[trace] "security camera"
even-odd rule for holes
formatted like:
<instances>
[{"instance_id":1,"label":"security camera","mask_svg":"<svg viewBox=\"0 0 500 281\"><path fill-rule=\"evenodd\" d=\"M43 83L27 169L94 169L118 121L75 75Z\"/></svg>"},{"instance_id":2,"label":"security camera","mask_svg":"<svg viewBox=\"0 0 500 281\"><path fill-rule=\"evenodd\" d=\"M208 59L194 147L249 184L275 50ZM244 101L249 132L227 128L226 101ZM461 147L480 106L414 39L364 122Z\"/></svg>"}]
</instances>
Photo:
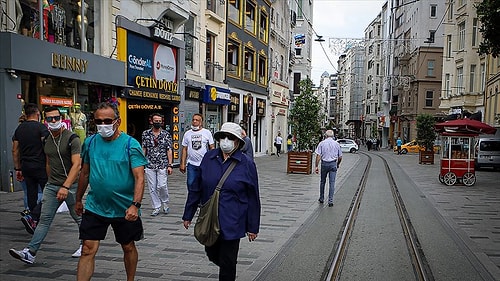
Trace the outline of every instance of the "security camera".
<instances>
[{"instance_id":1,"label":"security camera","mask_svg":"<svg viewBox=\"0 0 500 281\"><path fill-rule=\"evenodd\" d=\"M16 70L11 69L7 69L6 72L10 74L10 75L13 79L17 79L18 77L15 71Z\"/></svg>"}]
</instances>

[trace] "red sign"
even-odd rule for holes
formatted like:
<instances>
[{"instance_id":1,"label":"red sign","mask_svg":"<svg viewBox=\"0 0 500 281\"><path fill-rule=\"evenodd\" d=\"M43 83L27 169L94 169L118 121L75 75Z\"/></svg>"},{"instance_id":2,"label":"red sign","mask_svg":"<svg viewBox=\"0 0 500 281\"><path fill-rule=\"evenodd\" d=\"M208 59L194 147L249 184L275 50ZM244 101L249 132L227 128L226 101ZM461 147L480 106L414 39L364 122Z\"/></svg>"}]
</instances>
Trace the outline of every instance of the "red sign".
<instances>
[{"instance_id":1,"label":"red sign","mask_svg":"<svg viewBox=\"0 0 500 281\"><path fill-rule=\"evenodd\" d=\"M64 107L69 107L73 106L73 100L71 99L54 97L40 96L40 104L45 105L57 106Z\"/></svg>"}]
</instances>

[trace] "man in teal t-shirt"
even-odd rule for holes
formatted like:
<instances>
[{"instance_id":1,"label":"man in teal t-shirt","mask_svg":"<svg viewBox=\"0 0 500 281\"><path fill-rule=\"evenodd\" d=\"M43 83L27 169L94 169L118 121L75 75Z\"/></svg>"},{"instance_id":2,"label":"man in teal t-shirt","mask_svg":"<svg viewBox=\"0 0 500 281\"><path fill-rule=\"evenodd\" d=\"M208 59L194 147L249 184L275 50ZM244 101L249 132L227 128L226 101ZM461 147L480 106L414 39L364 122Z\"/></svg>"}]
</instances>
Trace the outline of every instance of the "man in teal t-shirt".
<instances>
[{"instance_id":1,"label":"man in teal t-shirt","mask_svg":"<svg viewBox=\"0 0 500 281\"><path fill-rule=\"evenodd\" d=\"M128 280L133 280L137 268L138 254L135 242L143 238L143 228L139 210L144 190L144 167L147 162L139 142L128 135L118 130L121 122L118 110L113 105L106 103L100 103L94 114L94 122L99 133L86 139L82 148L82 168L78 184L75 208L77 214L82 215L82 221L80 227L80 237L83 241L83 252L78 264L77 280L89 280L93 274L96 253L99 247L100 240L104 240L110 224L114 230L116 241L121 245L124 252L124 261ZM83 207L82 198L90 182L90 187L85 204L85 212Z\"/></svg>"}]
</instances>

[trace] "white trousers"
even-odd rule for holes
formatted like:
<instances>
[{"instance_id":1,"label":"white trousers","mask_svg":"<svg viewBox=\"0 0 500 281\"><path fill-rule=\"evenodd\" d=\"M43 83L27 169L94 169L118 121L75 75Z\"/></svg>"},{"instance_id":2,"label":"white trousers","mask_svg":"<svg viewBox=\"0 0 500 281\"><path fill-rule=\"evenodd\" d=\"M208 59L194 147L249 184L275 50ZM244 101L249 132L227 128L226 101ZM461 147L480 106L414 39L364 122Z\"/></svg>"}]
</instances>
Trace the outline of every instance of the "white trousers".
<instances>
[{"instance_id":1,"label":"white trousers","mask_svg":"<svg viewBox=\"0 0 500 281\"><path fill-rule=\"evenodd\" d=\"M167 183L167 169L150 169L146 168L145 171L147 183L151 197L152 207L156 209L161 207L162 203L167 204L169 203L169 197Z\"/></svg>"}]
</instances>

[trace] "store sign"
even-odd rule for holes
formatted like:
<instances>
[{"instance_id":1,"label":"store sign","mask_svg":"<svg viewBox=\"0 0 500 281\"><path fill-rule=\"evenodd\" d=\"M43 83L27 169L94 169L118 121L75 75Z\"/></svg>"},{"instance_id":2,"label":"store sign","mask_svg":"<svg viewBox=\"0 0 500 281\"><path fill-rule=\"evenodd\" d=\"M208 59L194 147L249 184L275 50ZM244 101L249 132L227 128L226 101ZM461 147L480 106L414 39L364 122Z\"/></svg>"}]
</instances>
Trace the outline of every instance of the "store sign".
<instances>
[{"instance_id":1,"label":"store sign","mask_svg":"<svg viewBox=\"0 0 500 281\"><path fill-rule=\"evenodd\" d=\"M73 106L73 100L71 99L54 97L40 96L40 104L45 105L60 107L69 107Z\"/></svg>"},{"instance_id":2,"label":"store sign","mask_svg":"<svg viewBox=\"0 0 500 281\"><path fill-rule=\"evenodd\" d=\"M221 104L226 105L230 104L231 98L230 90L222 88L209 85L206 85L204 93L203 100L204 103L217 104Z\"/></svg>"},{"instance_id":3,"label":"store sign","mask_svg":"<svg viewBox=\"0 0 500 281\"><path fill-rule=\"evenodd\" d=\"M153 91L137 89L127 89L124 93L126 97L132 98L136 98L152 100L161 101L169 101L180 102L181 98L180 95L170 93L166 93L157 91Z\"/></svg>"},{"instance_id":4,"label":"store sign","mask_svg":"<svg viewBox=\"0 0 500 281\"><path fill-rule=\"evenodd\" d=\"M200 95L200 91L196 90L189 90L186 96L186 98L194 100L200 100L201 96Z\"/></svg>"},{"instance_id":5,"label":"store sign","mask_svg":"<svg viewBox=\"0 0 500 281\"><path fill-rule=\"evenodd\" d=\"M173 37L173 33L169 30L164 29L162 26L154 26L152 29L152 37L154 37L165 40L166 41L169 43L172 41Z\"/></svg>"},{"instance_id":6,"label":"store sign","mask_svg":"<svg viewBox=\"0 0 500 281\"><path fill-rule=\"evenodd\" d=\"M265 116L265 110L266 104L265 100L261 99L257 99L256 108L257 106L257 113L256 111L257 116Z\"/></svg>"},{"instance_id":7,"label":"store sign","mask_svg":"<svg viewBox=\"0 0 500 281\"><path fill-rule=\"evenodd\" d=\"M144 104L132 103L128 103L127 108L130 110L162 110L163 108L163 106L158 104Z\"/></svg>"},{"instance_id":8,"label":"store sign","mask_svg":"<svg viewBox=\"0 0 500 281\"><path fill-rule=\"evenodd\" d=\"M86 60L61 54L52 53L51 56L51 66L54 68L58 68L62 70L66 70L76 72L82 73L86 73L86 72L88 68L88 61Z\"/></svg>"},{"instance_id":9,"label":"store sign","mask_svg":"<svg viewBox=\"0 0 500 281\"><path fill-rule=\"evenodd\" d=\"M231 99L230 104L228 110L228 111L232 113L238 113L239 111L240 100L239 95L233 94L231 94Z\"/></svg>"},{"instance_id":10,"label":"store sign","mask_svg":"<svg viewBox=\"0 0 500 281\"><path fill-rule=\"evenodd\" d=\"M177 69L178 58L177 53L177 49L155 42L145 37L136 34L132 32L127 32L127 85L143 90L149 89L153 92L160 92L178 95Z\"/></svg>"},{"instance_id":11,"label":"store sign","mask_svg":"<svg viewBox=\"0 0 500 281\"><path fill-rule=\"evenodd\" d=\"M173 107L172 110L172 138L173 158L175 159L179 159L179 154L180 144L179 146L180 138L180 133L179 120L180 122L179 113L179 108L177 107Z\"/></svg>"}]
</instances>

